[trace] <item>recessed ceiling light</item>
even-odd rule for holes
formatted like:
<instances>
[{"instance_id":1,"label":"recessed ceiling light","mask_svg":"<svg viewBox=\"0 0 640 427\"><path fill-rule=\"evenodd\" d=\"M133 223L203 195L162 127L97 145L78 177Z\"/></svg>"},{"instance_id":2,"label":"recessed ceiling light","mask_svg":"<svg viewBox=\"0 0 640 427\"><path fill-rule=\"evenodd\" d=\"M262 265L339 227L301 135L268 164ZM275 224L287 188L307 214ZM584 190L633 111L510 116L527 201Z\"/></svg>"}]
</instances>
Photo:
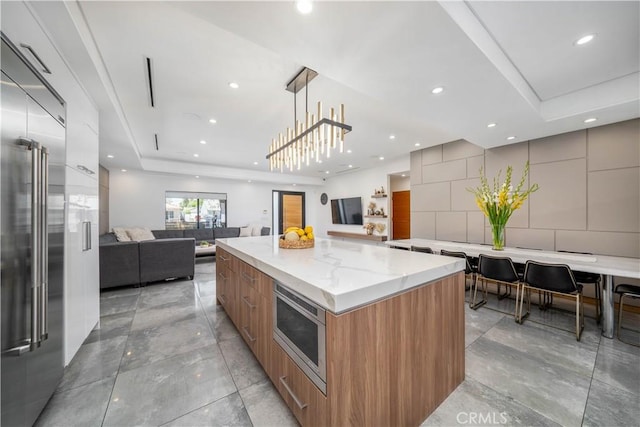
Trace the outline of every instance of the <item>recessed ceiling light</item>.
<instances>
[{"instance_id":1,"label":"recessed ceiling light","mask_svg":"<svg viewBox=\"0 0 640 427\"><path fill-rule=\"evenodd\" d=\"M256 160L255 162L254 160L253 165L258 165L259 164Z\"/></svg>"},{"instance_id":2,"label":"recessed ceiling light","mask_svg":"<svg viewBox=\"0 0 640 427\"><path fill-rule=\"evenodd\" d=\"M313 8L312 2L309 0L297 0L296 3L296 7L299 13L304 14L310 14Z\"/></svg>"},{"instance_id":3,"label":"recessed ceiling light","mask_svg":"<svg viewBox=\"0 0 640 427\"><path fill-rule=\"evenodd\" d=\"M195 153L194 155L193 153L193 157L197 157L195 158L199 157L199 154Z\"/></svg>"},{"instance_id":4,"label":"recessed ceiling light","mask_svg":"<svg viewBox=\"0 0 640 427\"><path fill-rule=\"evenodd\" d=\"M349 163L348 167L351 168L354 166L350 164Z\"/></svg>"},{"instance_id":5,"label":"recessed ceiling light","mask_svg":"<svg viewBox=\"0 0 640 427\"><path fill-rule=\"evenodd\" d=\"M593 34L589 34L580 38L576 41L575 42L576 45L583 45L588 43L594 39L595 35Z\"/></svg>"},{"instance_id":6,"label":"recessed ceiling light","mask_svg":"<svg viewBox=\"0 0 640 427\"><path fill-rule=\"evenodd\" d=\"M293 182L292 186L296 186L298 184L294 183Z\"/></svg>"},{"instance_id":7,"label":"recessed ceiling light","mask_svg":"<svg viewBox=\"0 0 640 427\"><path fill-rule=\"evenodd\" d=\"M381 156L380 155L379 160L384 160L384 158L385 157Z\"/></svg>"},{"instance_id":8,"label":"recessed ceiling light","mask_svg":"<svg viewBox=\"0 0 640 427\"><path fill-rule=\"evenodd\" d=\"M353 150L349 149L348 148L347 153L351 154L349 153L352 153L352 151Z\"/></svg>"},{"instance_id":9,"label":"recessed ceiling light","mask_svg":"<svg viewBox=\"0 0 640 427\"><path fill-rule=\"evenodd\" d=\"M204 140L200 140L200 144L204 144L203 145L208 143Z\"/></svg>"},{"instance_id":10,"label":"recessed ceiling light","mask_svg":"<svg viewBox=\"0 0 640 427\"><path fill-rule=\"evenodd\" d=\"M414 146L418 147L422 144L419 143L415 143Z\"/></svg>"},{"instance_id":11,"label":"recessed ceiling light","mask_svg":"<svg viewBox=\"0 0 640 427\"><path fill-rule=\"evenodd\" d=\"M395 135L390 135L389 138L390 140L394 140L395 139Z\"/></svg>"},{"instance_id":12,"label":"recessed ceiling light","mask_svg":"<svg viewBox=\"0 0 640 427\"><path fill-rule=\"evenodd\" d=\"M251 180L246 181L249 183L250 183L253 181Z\"/></svg>"},{"instance_id":13,"label":"recessed ceiling light","mask_svg":"<svg viewBox=\"0 0 640 427\"><path fill-rule=\"evenodd\" d=\"M318 159L318 163L322 163L324 162L320 159L319 161Z\"/></svg>"},{"instance_id":14,"label":"recessed ceiling light","mask_svg":"<svg viewBox=\"0 0 640 427\"><path fill-rule=\"evenodd\" d=\"M331 172L327 170L326 172L325 170L325 174L329 174Z\"/></svg>"},{"instance_id":15,"label":"recessed ceiling light","mask_svg":"<svg viewBox=\"0 0 640 427\"><path fill-rule=\"evenodd\" d=\"M432 94L438 94L444 91L443 87L435 87L435 88L431 90Z\"/></svg>"},{"instance_id":16,"label":"recessed ceiling light","mask_svg":"<svg viewBox=\"0 0 640 427\"><path fill-rule=\"evenodd\" d=\"M121 169L122 172L127 172L127 170L125 169Z\"/></svg>"},{"instance_id":17,"label":"recessed ceiling light","mask_svg":"<svg viewBox=\"0 0 640 427\"><path fill-rule=\"evenodd\" d=\"M208 120L210 121L209 122L213 124L217 123L217 120L213 118L212 118Z\"/></svg>"},{"instance_id":18,"label":"recessed ceiling light","mask_svg":"<svg viewBox=\"0 0 640 427\"><path fill-rule=\"evenodd\" d=\"M591 118L588 118L584 120L584 123L591 123L596 121L598 119L594 117Z\"/></svg>"},{"instance_id":19,"label":"recessed ceiling light","mask_svg":"<svg viewBox=\"0 0 640 427\"><path fill-rule=\"evenodd\" d=\"M197 175L194 177L197 179L201 178Z\"/></svg>"},{"instance_id":20,"label":"recessed ceiling light","mask_svg":"<svg viewBox=\"0 0 640 427\"><path fill-rule=\"evenodd\" d=\"M108 154L107 157L112 159L113 157L114 159L114 156L110 154Z\"/></svg>"},{"instance_id":21,"label":"recessed ceiling light","mask_svg":"<svg viewBox=\"0 0 640 427\"><path fill-rule=\"evenodd\" d=\"M491 128L496 127L496 123L490 123L486 126L489 128Z\"/></svg>"},{"instance_id":22,"label":"recessed ceiling light","mask_svg":"<svg viewBox=\"0 0 640 427\"><path fill-rule=\"evenodd\" d=\"M229 85L229 87L233 89L237 89L239 88L239 84L235 82L230 82Z\"/></svg>"},{"instance_id":23,"label":"recessed ceiling light","mask_svg":"<svg viewBox=\"0 0 640 427\"><path fill-rule=\"evenodd\" d=\"M505 139L510 140L511 140L515 139L515 136L510 136Z\"/></svg>"}]
</instances>

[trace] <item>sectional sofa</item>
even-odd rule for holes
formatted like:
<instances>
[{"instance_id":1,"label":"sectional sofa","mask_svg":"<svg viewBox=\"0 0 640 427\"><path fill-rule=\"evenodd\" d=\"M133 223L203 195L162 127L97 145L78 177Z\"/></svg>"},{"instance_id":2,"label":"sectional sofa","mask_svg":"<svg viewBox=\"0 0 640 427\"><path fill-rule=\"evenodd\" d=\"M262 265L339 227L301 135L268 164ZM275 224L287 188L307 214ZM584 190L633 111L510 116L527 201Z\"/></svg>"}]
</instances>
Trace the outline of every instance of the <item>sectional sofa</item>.
<instances>
[{"instance_id":1,"label":"sectional sofa","mask_svg":"<svg viewBox=\"0 0 640 427\"><path fill-rule=\"evenodd\" d=\"M173 278L186 277L191 280L194 276L195 262L195 247L204 241L214 245L216 238L240 237L241 233L240 227L228 227L224 228L177 230L151 230L155 239L140 241L119 242L114 233L108 233L100 236L100 289L129 285L139 286L151 282ZM270 228L263 226L259 234L269 236Z\"/></svg>"}]
</instances>

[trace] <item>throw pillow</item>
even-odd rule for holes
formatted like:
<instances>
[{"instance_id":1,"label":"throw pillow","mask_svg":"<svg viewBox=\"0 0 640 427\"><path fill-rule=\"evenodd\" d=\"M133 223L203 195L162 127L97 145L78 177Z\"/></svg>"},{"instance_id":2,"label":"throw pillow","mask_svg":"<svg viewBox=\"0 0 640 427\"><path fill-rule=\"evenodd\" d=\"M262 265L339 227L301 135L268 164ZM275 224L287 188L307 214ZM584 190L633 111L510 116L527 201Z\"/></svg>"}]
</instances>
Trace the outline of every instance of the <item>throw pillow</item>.
<instances>
[{"instance_id":1,"label":"throw pillow","mask_svg":"<svg viewBox=\"0 0 640 427\"><path fill-rule=\"evenodd\" d=\"M251 236L251 227L247 227L240 227L240 232L239 237L247 237Z\"/></svg>"},{"instance_id":2,"label":"throw pillow","mask_svg":"<svg viewBox=\"0 0 640 427\"><path fill-rule=\"evenodd\" d=\"M131 239L131 240L141 242L139 241L143 241L154 240L155 237L149 228L133 228L131 229L127 229L127 233Z\"/></svg>"},{"instance_id":3,"label":"throw pillow","mask_svg":"<svg viewBox=\"0 0 640 427\"><path fill-rule=\"evenodd\" d=\"M251 227L251 236L260 236L262 227L261 225L255 225L255 224L249 227Z\"/></svg>"},{"instance_id":4,"label":"throw pillow","mask_svg":"<svg viewBox=\"0 0 640 427\"><path fill-rule=\"evenodd\" d=\"M121 242L130 241L131 241L131 239L127 233L127 229L120 227L114 227L112 230L116 237L117 241Z\"/></svg>"}]
</instances>

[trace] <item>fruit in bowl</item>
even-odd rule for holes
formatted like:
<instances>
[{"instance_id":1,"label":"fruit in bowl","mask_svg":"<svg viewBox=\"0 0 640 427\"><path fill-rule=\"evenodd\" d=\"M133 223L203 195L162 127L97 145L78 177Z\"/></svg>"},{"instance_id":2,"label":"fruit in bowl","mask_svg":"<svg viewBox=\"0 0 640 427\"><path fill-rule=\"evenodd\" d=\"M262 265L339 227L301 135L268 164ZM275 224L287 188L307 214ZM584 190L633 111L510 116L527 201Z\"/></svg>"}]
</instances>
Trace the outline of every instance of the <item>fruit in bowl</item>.
<instances>
[{"instance_id":1,"label":"fruit in bowl","mask_svg":"<svg viewBox=\"0 0 640 427\"><path fill-rule=\"evenodd\" d=\"M307 226L303 228L295 227L289 227L285 230L284 234L280 236L281 244L280 242L280 247L289 248L308 248L313 247L314 241L313 226Z\"/></svg>"}]
</instances>

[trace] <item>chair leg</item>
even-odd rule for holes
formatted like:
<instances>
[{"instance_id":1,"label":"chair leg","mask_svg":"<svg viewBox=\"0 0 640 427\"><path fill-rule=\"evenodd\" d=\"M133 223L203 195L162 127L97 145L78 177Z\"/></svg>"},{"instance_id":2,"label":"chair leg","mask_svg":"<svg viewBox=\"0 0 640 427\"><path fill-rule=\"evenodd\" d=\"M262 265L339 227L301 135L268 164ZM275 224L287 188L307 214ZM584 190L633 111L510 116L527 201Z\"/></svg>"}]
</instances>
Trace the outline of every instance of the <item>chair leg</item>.
<instances>
[{"instance_id":1,"label":"chair leg","mask_svg":"<svg viewBox=\"0 0 640 427\"><path fill-rule=\"evenodd\" d=\"M576 337L577 341L580 341L582 331L584 323L583 322L583 314L581 309L583 308L582 303L582 299L580 294L576 294Z\"/></svg>"},{"instance_id":2,"label":"chair leg","mask_svg":"<svg viewBox=\"0 0 640 427\"><path fill-rule=\"evenodd\" d=\"M519 308L519 299L520 285L518 282L516 289L515 308L514 316L516 324L517 323L521 323L520 318L521 312Z\"/></svg>"},{"instance_id":3,"label":"chair leg","mask_svg":"<svg viewBox=\"0 0 640 427\"><path fill-rule=\"evenodd\" d=\"M471 302L470 303L469 307L472 309L476 310L487 302L486 297L486 284L482 278L481 280L484 285L484 298L482 301L476 302L477 298L478 284L478 280L477 275L474 279L473 288L472 286L473 292L473 297Z\"/></svg>"},{"instance_id":4,"label":"chair leg","mask_svg":"<svg viewBox=\"0 0 640 427\"><path fill-rule=\"evenodd\" d=\"M501 286L499 282L497 286L498 300L502 300L503 299L511 296L511 286L504 286L507 288L503 294L501 294L500 289L501 291Z\"/></svg>"},{"instance_id":5,"label":"chair leg","mask_svg":"<svg viewBox=\"0 0 640 427\"><path fill-rule=\"evenodd\" d=\"M625 294L621 294L619 302L619 308L618 321L616 329L616 333L618 337L618 339L622 341L620 338L620 332L622 321L622 317L623 307L624 303L623 302Z\"/></svg>"}]
</instances>

